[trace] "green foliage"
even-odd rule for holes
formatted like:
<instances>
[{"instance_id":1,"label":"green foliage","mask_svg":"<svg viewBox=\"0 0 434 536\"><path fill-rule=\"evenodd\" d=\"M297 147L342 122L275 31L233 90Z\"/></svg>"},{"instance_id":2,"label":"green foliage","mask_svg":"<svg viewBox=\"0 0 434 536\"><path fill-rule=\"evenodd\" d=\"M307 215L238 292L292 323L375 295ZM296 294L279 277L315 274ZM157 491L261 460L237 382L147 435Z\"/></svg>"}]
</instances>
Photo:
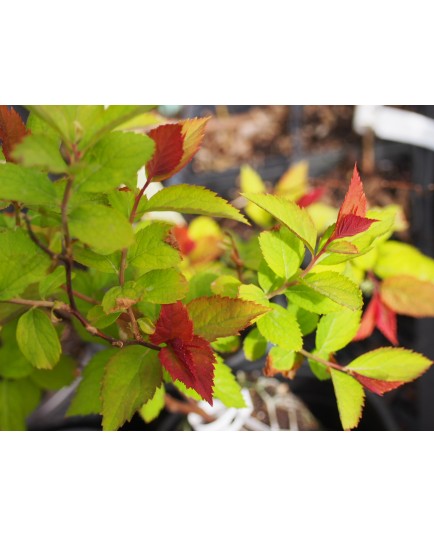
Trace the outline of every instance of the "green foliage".
<instances>
[{"instance_id":1,"label":"green foliage","mask_svg":"<svg viewBox=\"0 0 434 536\"><path fill-rule=\"evenodd\" d=\"M396 315L433 316L434 261L408 245L388 240L396 226L396 206L367 211L367 200L356 168L341 209L316 205L300 208L317 200L321 189L309 191L307 164L302 162L284 174L271 195L258 173L246 165L240 170L246 215L261 228L246 228L247 219L236 207L204 187L192 185L167 186L148 199L149 181L165 181L185 166L199 149L208 117L166 124L163 117L147 114L153 106L37 106L28 106L31 113L26 127L17 115L0 106L0 116L8 118L0 130L6 163L0 163L0 429L21 430L45 391L55 391L79 381L67 415L101 414L105 431L118 429L137 412L147 423L157 418L167 403L166 383L188 398L210 402L216 397L229 407L242 408L245 404L239 384L228 366L215 353L230 354L242 347L247 360L256 361L268 353L264 373L293 377L305 359L320 380L332 380L344 430L357 427L363 407L364 388L380 395L420 376L432 365L430 359L403 348L381 348L362 355L343 367L339 352L377 326L396 343ZM155 221L169 211L202 216L179 228L171 221ZM98 343L105 346L84 364L81 348ZM362 317L362 289L374 296ZM139 189L136 178L145 167L147 182ZM231 228L210 218L234 219Z\"/></svg>"}]
</instances>

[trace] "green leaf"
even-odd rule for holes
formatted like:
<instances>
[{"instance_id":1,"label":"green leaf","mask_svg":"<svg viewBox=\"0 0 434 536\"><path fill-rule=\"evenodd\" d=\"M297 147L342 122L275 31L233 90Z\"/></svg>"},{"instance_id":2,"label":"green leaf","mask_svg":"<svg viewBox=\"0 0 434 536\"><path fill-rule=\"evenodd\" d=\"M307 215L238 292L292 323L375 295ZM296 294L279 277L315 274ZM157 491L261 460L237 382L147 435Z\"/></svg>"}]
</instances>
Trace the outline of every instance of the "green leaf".
<instances>
[{"instance_id":1,"label":"green leaf","mask_svg":"<svg viewBox=\"0 0 434 536\"><path fill-rule=\"evenodd\" d=\"M293 368L296 361L297 353L294 351L285 349L278 346L275 346L270 350L269 355L272 363L272 367L278 370L285 371L291 370Z\"/></svg>"},{"instance_id":2,"label":"green leaf","mask_svg":"<svg viewBox=\"0 0 434 536\"><path fill-rule=\"evenodd\" d=\"M223 275L218 277L212 282L211 287L212 293L218 295L229 297L236 298L238 294L238 290L241 284L241 282L236 278L232 276L228 275Z\"/></svg>"},{"instance_id":3,"label":"green leaf","mask_svg":"<svg viewBox=\"0 0 434 536\"><path fill-rule=\"evenodd\" d=\"M0 199L17 201L29 205L57 205L57 197L56 190L53 184L45 174L35 170L23 168L17 165L10 163L0 164Z\"/></svg>"},{"instance_id":4,"label":"green leaf","mask_svg":"<svg viewBox=\"0 0 434 536\"><path fill-rule=\"evenodd\" d=\"M382 301L391 309L396 313L415 317L417 318L434 316L434 283L427 281L422 281L411 276L404 275L402 276L395 276L386 278L381 284L380 291Z\"/></svg>"},{"instance_id":5,"label":"green leaf","mask_svg":"<svg viewBox=\"0 0 434 536\"><path fill-rule=\"evenodd\" d=\"M169 304L182 299L186 296L188 289L188 284L186 278L176 269L171 268L162 270L155 270L148 272L136 280L136 288L143 292L142 299L151 303L165 304Z\"/></svg>"},{"instance_id":6,"label":"green leaf","mask_svg":"<svg viewBox=\"0 0 434 536\"><path fill-rule=\"evenodd\" d=\"M184 301L187 303L198 297L208 297L213 295L211 284L217 279L218 275L213 273L207 272L197 272L189 281L189 288L188 292Z\"/></svg>"},{"instance_id":7,"label":"green leaf","mask_svg":"<svg viewBox=\"0 0 434 536\"><path fill-rule=\"evenodd\" d=\"M303 284L333 301L338 304L353 310L361 309L363 302L361 292L358 286L353 282L344 276L332 271L327 271L318 273L311 273L302 279Z\"/></svg>"},{"instance_id":8,"label":"green leaf","mask_svg":"<svg viewBox=\"0 0 434 536\"><path fill-rule=\"evenodd\" d=\"M2 340L2 346L0 349L0 376L9 379L15 379L24 378L30 375L34 369L21 352L17 345L15 338L15 330L14 333L14 339L11 341L5 341L3 337L3 332L5 331L6 327L1 330Z\"/></svg>"},{"instance_id":9,"label":"green leaf","mask_svg":"<svg viewBox=\"0 0 434 536\"><path fill-rule=\"evenodd\" d=\"M240 285L238 292L238 298L248 301L251 301L263 305L268 308L269 304L269 301L267 297L264 292L260 288L252 284L247 285Z\"/></svg>"},{"instance_id":10,"label":"green leaf","mask_svg":"<svg viewBox=\"0 0 434 536\"><path fill-rule=\"evenodd\" d=\"M241 330L252 324L254 320L269 310L269 309L261 305L243 300L217 296L205 297L196 299L187 304L188 313L193 322L195 334L211 342L220 337L225 337L231 335L236 335Z\"/></svg>"},{"instance_id":11,"label":"green leaf","mask_svg":"<svg viewBox=\"0 0 434 536\"><path fill-rule=\"evenodd\" d=\"M75 360L68 356L61 356L60 360L52 370L35 370L32 375L31 378L34 383L43 389L52 391L57 390L72 383L75 378L76 364Z\"/></svg>"},{"instance_id":12,"label":"green leaf","mask_svg":"<svg viewBox=\"0 0 434 536\"><path fill-rule=\"evenodd\" d=\"M248 224L248 222L240 212L225 200L213 192L200 186L183 184L171 186L164 188L149 199L146 207L146 211L175 211L187 214L197 214L231 219Z\"/></svg>"},{"instance_id":13,"label":"green leaf","mask_svg":"<svg viewBox=\"0 0 434 536\"><path fill-rule=\"evenodd\" d=\"M318 314L311 312L301 308L294 304L289 303L287 309L296 314L297 321L300 327L303 337L311 333L315 330L318 323L319 318Z\"/></svg>"},{"instance_id":14,"label":"green leaf","mask_svg":"<svg viewBox=\"0 0 434 536\"><path fill-rule=\"evenodd\" d=\"M307 211L289 200L279 197L267 194L241 194L246 198L268 212L286 226L303 241L312 253L316 245L317 233L314 225Z\"/></svg>"},{"instance_id":15,"label":"green leaf","mask_svg":"<svg viewBox=\"0 0 434 536\"><path fill-rule=\"evenodd\" d=\"M132 227L128 220L123 216L112 208L100 205L84 205L73 210L69 217L69 227L72 235L91 247L95 252L103 255L112 253L116 251L127 247L133 242L134 238Z\"/></svg>"},{"instance_id":16,"label":"green leaf","mask_svg":"<svg viewBox=\"0 0 434 536\"><path fill-rule=\"evenodd\" d=\"M265 293L271 293L277 291L282 288L285 282L285 278L279 277L267 264L264 259L260 264L258 272L258 283Z\"/></svg>"},{"instance_id":17,"label":"green leaf","mask_svg":"<svg viewBox=\"0 0 434 536\"><path fill-rule=\"evenodd\" d=\"M164 222L154 222L138 232L135 236L135 241L128 253L128 263L137 268L140 274L143 274L156 269L165 269L177 266L181 262L181 257L178 251L166 242L167 237L172 225Z\"/></svg>"},{"instance_id":18,"label":"green leaf","mask_svg":"<svg viewBox=\"0 0 434 536\"><path fill-rule=\"evenodd\" d=\"M102 411L102 403L100 397L100 393L105 367L112 356L116 354L118 350L110 348L102 351L93 356L89 363L85 367L82 374L82 379L78 387L74 397L65 415L69 416L95 414L100 414Z\"/></svg>"},{"instance_id":19,"label":"green leaf","mask_svg":"<svg viewBox=\"0 0 434 536\"><path fill-rule=\"evenodd\" d=\"M316 348L323 353L333 353L345 347L352 341L358 330L360 325L361 311L351 311L345 310L323 316L319 322L316 334Z\"/></svg>"},{"instance_id":20,"label":"green leaf","mask_svg":"<svg viewBox=\"0 0 434 536\"><path fill-rule=\"evenodd\" d=\"M380 380L410 382L417 378L427 370L432 365L432 361L421 354L402 348L380 348L362 355L357 358L350 363L347 368L367 377Z\"/></svg>"},{"instance_id":21,"label":"green leaf","mask_svg":"<svg viewBox=\"0 0 434 536\"><path fill-rule=\"evenodd\" d=\"M113 324L117 320L121 313L120 311L118 312L106 314L101 305L96 305L90 309L87 314L87 317L90 323L95 327L99 329L103 329Z\"/></svg>"},{"instance_id":22,"label":"green leaf","mask_svg":"<svg viewBox=\"0 0 434 536\"><path fill-rule=\"evenodd\" d=\"M59 149L59 143L51 138L41 134L33 134L25 137L13 150L13 157L18 163L27 168L35 167L47 172L60 173L67 173L68 167L61 155Z\"/></svg>"},{"instance_id":23,"label":"green leaf","mask_svg":"<svg viewBox=\"0 0 434 536\"><path fill-rule=\"evenodd\" d=\"M157 388L153 397L140 408L139 413L140 415L146 423L149 423L156 419L164 408L165 406L165 389L163 384L162 386Z\"/></svg>"},{"instance_id":24,"label":"green leaf","mask_svg":"<svg viewBox=\"0 0 434 536\"><path fill-rule=\"evenodd\" d=\"M103 430L117 430L125 421L129 421L139 408L154 396L156 389L162 384L162 368L156 352L140 346L129 346L116 353L107 364L104 376L101 394L102 398Z\"/></svg>"},{"instance_id":25,"label":"green leaf","mask_svg":"<svg viewBox=\"0 0 434 536\"><path fill-rule=\"evenodd\" d=\"M60 146L60 137L58 133L47 123L34 113L30 113L27 120L26 128L31 131L32 135L41 135L50 139L53 143L58 145L56 146Z\"/></svg>"},{"instance_id":26,"label":"green leaf","mask_svg":"<svg viewBox=\"0 0 434 536\"><path fill-rule=\"evenodd\" d=\"M341 422L344 430L349 430L357 427L361 417L363 409L365 397L365 393L360 383L350 376L337 370L331 369L330 371L337 402Z\"/></svg>"},{"instance_id":27,"label":"green leaf","mask_svg":"<svg viewBox=\"0 0 434 536\"><path fill-rule=\"evenodd\" d=\"M123 184L135 189L137 185L137 174L140 168L144 166L154 152L154 142L148 136L141 134L117 132L113 132L104 136L91 150L85 157L86 167L76 175L75 184L81 192L107 192Z\"/></svg>"},{"instance_id":28,"label":"green leaf","mask_svg":"<svg viewBox=\"0 0 434 536\"><path fill-rule=\"evenodd\" d=\"M254 361L259 359L263 357L267 349L267 341L261 334L257 328L253 328L244 339L243 344L243 348L246 359L250 361Z\"/></svg>"},{"instance_id":29,"label":"green leaf","mask_svg":"<svg viewBox=\"0 0 434 536\"><path fill-rule=\"evenodd\" d=\"M328 314L342 310L342 306L333 301L329 298L307 286L302 283L295 286L293 286L284 293L291 305L295 304L301 308L305 309L310 312L318 314Z\"/></svg>"},{"instance_id":30,"label":"green leaf","mask_svg":"<svg viewBox=\"0 0 434 536\"><path fill-rule=\"evenodd\" d=\"M213 397L220 399L226 407L244 408L246 405L241 391L241 387L236 380L230 368L223 361L220 357L217 357L217 361L215 365Z\"/></svg>"},{"instance_id":31,"label":"green leaf","mask_svg":"<svg viewBox=\"0 0 434 536\"><path fill-rule=\"evenodd\" d=\"M434 260L423 254L413 246L395 241L389 241L379 246L377 261L374 267L374 271L376 275L383 279L394 276L403 275L411 276L421 280L434 282Z\"/></svg>"},{"instance_id":32,"label":"green leaf","mask_svg":"<svg viewBox=\"0 0 434 536\"><path fill-rule=\"evenodd\" d=\"M120 255L116 253L109 255L100 255L86 248L84 248L78 245L73 245L73 255L75 260L81 264L95 269L103 273L116 274L119 272L120 260Z\"/></svg>"},{"instance_id":33,"label":"green leaf","mask_svg":"<svg viewBox=\"0 0 434 536\"><path fill-rule=\"evenodd\" d=\"M108 290L104 296L101 304L103 311L107 314L114 313L126 310L139 301L142 294L142 290L136 287L135 282L127 282L123 287L119 286L113 287Z\"/></svg>"},{"instance_id":34,"label":"green leaf","mask_svg":"<svg viewBox=\"0 0 434 536\"><path fill-rule=\"evenodd\" d=\"M210 345L216 352L228 354L236 352L240 347L240 336L229 336L227 337L223 337L218 339Z\"/></svg>"},{"instance_id":35,"label":"green leaf","mask_svg":"<svg viewBox=\"0 0 434 536\"><path fill-rule=\"evenodd\" d=\"M297 322L295 314L276 304L270 304L272 310L261 318L257 320L257 327L266 340L287 350L300 350L303 346L301 332Z\"/></svg>"},{"instance_id":36,"label":"green leaf","mask_svg":"<svg viewBox=\"0 0 434 536\"><path fill-rule=\"evenodd\" d=\"M39 292L42 299L44 299L49 296L55 291L63 284L65 284L66 280L65 270L64 266L57 266L53 272L45 276L39 283Z\"/></svg>"},{"instance_id":37,"label":"green leaf","mask_svg":"<svg viewBox=\"0 0 434 536\"><path fill-rule=\"evenodd\" d=\"M286 280L290 279L297 271L303 261L305 248L303 242L299 239L285 226L278 230L266 231L262 232L259 237L259 241L263 256L269 267L280 277Z\"/></svg>"},{"instance_id":38,"label":"green leaf","mask_svg":"<svg viewBox=\"0 0 434 536\"><path fill-rule=\"evenodd\" d=\"M61 347L57 333L49 318L45 313L38 309L30 309L19 318L16 334L18 345L21 351L30 363L36 368L51 369L56 365L59 360L61 352Z\"/></svg>"},{"instance_id":39,"label":"green leaf","mask_svg":"<svg viewBox=\"0 0 434 536\"><path fill-rule=\"evenodd\" d=\"M26 429L26 417L36 408L39 403L41 395L40 389L28 379L20 380L0 380L0 430L7 431L22 431Z\"/></svg>"}]
</instances>

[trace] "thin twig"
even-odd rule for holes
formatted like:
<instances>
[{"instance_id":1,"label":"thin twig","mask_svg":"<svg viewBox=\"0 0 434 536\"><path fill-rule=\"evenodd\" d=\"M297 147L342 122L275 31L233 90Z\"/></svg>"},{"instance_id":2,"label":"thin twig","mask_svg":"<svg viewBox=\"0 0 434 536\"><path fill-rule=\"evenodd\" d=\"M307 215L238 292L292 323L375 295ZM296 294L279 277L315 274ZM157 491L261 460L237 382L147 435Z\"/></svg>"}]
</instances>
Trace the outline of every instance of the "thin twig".
<instances>
[{"instance_id":1,"label":"thin twig","mask_svg":"<svg viewBox=\"0 0 434 536\"><path fill-rule=\"evenodd\" d=\"M60 254L56 253L49 249L46 245L42 243L36 235L32 228L30 220L27 213L23 214L24 219L29 235L31 239L37 246L54 260L58 259L64 262L66 259Z\"/></svg>"},{"instance_id":2,"label":"thin twig","mask_svg":"<svg viewBox=\"0 0 434 536\"><path fill-rule=\"evenodd\" d=\"M166 407L170 412L183 414L187 415L190 413L195 413L201 416L205 421L209 423L214 421L215 419L199 407L194 401L190 400L182 401L178 400L170 395L166 394L165 397L165 403Z\"/></svg>"},{"instance_id":3,"label":"thin twig","mask_svg":"<svg viewBox=\"0 0 434 536\"><path fill-rule=\"evenodd\" d=\"M325 360L303 349L302 349L298 351L300 353L306 357L315 361L322 364L327 367L333 368L341 372L346 372L346 368L334 362Z\"/></svg>"}]
</instances>

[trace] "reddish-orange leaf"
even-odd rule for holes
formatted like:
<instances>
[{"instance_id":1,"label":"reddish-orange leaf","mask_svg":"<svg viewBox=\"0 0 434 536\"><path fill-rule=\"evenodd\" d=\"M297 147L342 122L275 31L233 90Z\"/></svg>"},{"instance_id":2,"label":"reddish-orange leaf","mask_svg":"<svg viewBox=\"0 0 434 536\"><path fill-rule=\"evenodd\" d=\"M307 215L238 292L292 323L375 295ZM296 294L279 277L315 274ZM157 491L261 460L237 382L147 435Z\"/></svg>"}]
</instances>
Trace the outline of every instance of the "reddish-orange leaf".
<instances>
[{"instance_id":1,"label":"reddish-orange leaf","mask_svg":"<svg viewBox=\"0 0 434 536\"><path fill-rule=\"evenodd\" d=\"M356 335L353 340L356 341L365 339L371 335L375 328L377 307L378 295L374 294L365 311L363 315L361 323L358 331Z\"/></svg>"},{"instance_id":2,"label":"reddish-orange leaf","mask_svg":"<svg viewBox=\"0 0 434 536\"><path fill-rule=\"evenodd\" d=\"M397 322L396 315L386 304L382 302L381 298L378 292L375 292L363 316L358 332L354 338L355 341L365 339L371 335L375 327L394 345L398 345L397 330Z\"/></svg>"},{"instance_id":3,"label":"reddish-orange leaf","mask_svg":"<svg viewBox=\"0 0 434 536\"><path fill-rule=\"evenodd\" d=\"M372 392L381 396L385 393L395 389L403 385L406 382L400 381L388 381L375 379L364 376L355 372L350 373L366 388Z\"/></svg>"},{"instance_id":4,"label":"reddish-orange leaf","mask_svg":"<svg viewBox=\"0 0 434 536\"><path fill-rule=\"evenodd\" d=\"M362 183L356 165L355 165L351 182L343 203L339 211L336 226L334 231L327 243L331 242L338 239L353 236L362 232L368 229L372 223L376 222L377 220L366 218L367 206L367 202Z\"/></svg>"},{"instance_id":5,"label":"reddish-orange leaf","mask_svg":"<svg viewBox=\"0 0 434 536\"><path fill-rule=\"evenodd\" d=\"M12 108L8 109L6 105L0 105L0 140L2 143L2 148L5 159L9 162L14 162L14 161L11 155L14 146L22 140L29 132L18 113Z\"/></svg>"},{"instance_id":6,"label":"reddish-orange leaf","mask_svg":"<svg viewBox=\"0 0 434 536\"><path fill-rule=\"evenodd\" d=\"M338 217L338 222L340 217L351 214L362 217L366 217L367 206L367 202L360 176L356 164L355 164L352 177L349 188L339 212Z\"/></svg>"},{"instance_id":7,"label":"reddish-orange leaf","mask_svg":"<svg viewBox=\"0 0 434 536\"><path fill-rule=\"evenodd\" d=\"M148 136L155 141L155 151L152 158L146 165L146 169L147 177L155 181L162 181L170 177L176 172L176 168L181 161L183 154L183 149L184 135L182 132L182 125L176 123L170 124L162 125L148 132Z\"/></svg>"},{"instance_id":8,"label":"reddish-orange leaf","mask_svg":"<svg viewBox=\"0 0 434 536\"><path fill-rule=\"evenodd\" d=\"M184 226L177 226L173 228L172 232L175 237L180 251L183 255L187 255L193 251L196 246L196 242L190 238L188 232L188 228Z\"/></svg>"},{"instance_id":9,"label":"reddish-orange leaf","mask_svg":"<svg viewBox=\"0 0 434 536\"><path fill-rule=\"evenodd\" d=\"M304 195L297 201L297 205L303 208L307 207L321 199L327 189L324 187L317 187L308 193Z\"/></svg>"},{"instance_id":10,"label":"reddish-orange leaf","mask_svg":"<svg viewBox=\"0 0 434 536\"><path fill-rule=\"evenodd\" d=\"M198 336L193 335L193 324L189 316L187 309L180 301L174 304L162 305L160 316L156 324L156 331L149 339L155 344L166 343L166 347L162 348L159 353L159 359L174 380L179 380L188 387L193 389L212 405L212 398L215 356L209 342Z\"/></svg>"}]
</instances>

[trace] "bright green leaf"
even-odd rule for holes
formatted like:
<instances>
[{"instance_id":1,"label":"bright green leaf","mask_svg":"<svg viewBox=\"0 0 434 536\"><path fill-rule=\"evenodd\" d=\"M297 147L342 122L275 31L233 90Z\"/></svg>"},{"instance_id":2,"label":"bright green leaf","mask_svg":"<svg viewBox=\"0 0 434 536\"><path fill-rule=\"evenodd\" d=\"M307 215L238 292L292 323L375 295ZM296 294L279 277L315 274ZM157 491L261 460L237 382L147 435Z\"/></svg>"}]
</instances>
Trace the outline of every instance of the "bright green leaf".
<instances>
[{"instance_id":1,"label":"bright green leaf","mask_svg":"<svg viewBox=\"0 0 434 536\"><path fill-rule=\"evenodd\" d=\"M364 405L365 393L360 383L350 376L337 370L331 369L331 375L338 406L341 423L344 430L349 430L357 427L361 417Z\"/></svg>"},{"instance_id":2,"label":"bright green leaf","mask_svg":"<svg viewBox=\"0 0 434 536\"><path fill-rule=\"evenodd\" d=\"M379 246L377 261L373 268L376 275L383 279L394 276L403 275L411 276L421 280L434 282L434 260L423 254L413 246L395 241L389 241Z\"/></svg>"},{"instance_id":3,"label":"bright green leaf","mask_svg":"<svg viewBox=\"0 0 434 536\"><path fill-rule=\"evenodd\" d=\"M338 304L353 310L361 309L363 302L361 292L358 286L346 277L333 271L327 271L325 272L308 274L303 280L303 284L333 301Z\"/></svg>"},{"instance_id":4,"label":"bright green leaf","mask_svg":"<svg viewBox=\"0 0 434 536\"><path fill-rule=\"evenodd\" d=\"M49 296L55 291L63 284L65 284L66 280L65 270L64 266L57 266L54 271L47 275L42 279L39 284L39 290L41 298L44 299Z\"/></svg>"},{"instance_id":5,"label":"bright green leaf","mask_svg":"<svg viewBox=\"0 0 434 536\"><path fill-rule=\"evenodd\" d=\"M16 335L19 348L24 355L33 366L40 369L51 369L56 365L59 360L61 352L61 347L57 333L49 318L45 313L38 309L31 309L20 317L17 327Z\"/></svg>"},{"instance_id":6,"label":"bright green leaf","mask_svg":"<svg viewBox=\"0 0 434 536\"><path fill-rule=\"evenodd\" d=\"M84 205L73 210L69 216L69 226L71 234L90 246L95 252L103 255L112 253L116 251L127 247L133 242L134 238L132 227L128 220L112 208L96 204L94 205Z\"/></svg>"},{"instance_id":7,"label":"bright green leaf","mask_svg":"<svg viewBox=\"0 0 434 536\"><path fill-rule=\"evenodd\" d=\"M427 370L432 365L432 361L420 354L407 349L386 347L387 348L380 348L364 354L352 361L347 368L367 377L380 380L410 382L417 378Z\"/></svg>"},{"instance_id":8,"label":"bright green leaf","mask_svg":"<svg viewBox=\"0 0 434 536\"><path fill-rule=\"evenodd\" d=\"M228 275L223 275L218 277L212 282L211 287L213 294L229 297L236 298L238 294L238 290L241 284L241 282L236 278L232 276Z\"/></svg>"},{"instance_id":9,"label":"bright green leaf","mask_svg":"<svg viewBox=\"0 0 434 536\"><path fill-rule=\"evenodd\" d=\"M266 340L287 350L300 350L302 347L302 339L301 332L295 314L276 304L270 304L272 310L262 317L257 320L257 327Z\"/></svg>"},{"instance_id":10,"label":"bright green leaf","mask_svg":"<svg viewBox=\"0 0 434 536\"><path fill-rule=\"evenodd\" d=\"M361 311L351 311L346 310L329 314L322 317L318 324L316 335L316 348L323 353L333 353L345 347L352 341L358 330L360 325Z\"/></svg>"},{"instance_id":11,"label":"bright green leaf","mask_svg":"<svg viewBox=\"0 0 434 536\"><path fill-rule=\"evenodd\" d=\"M150 198L146 206L146 211L175 211L187 214L198 214L231 219L248 224L247 220L244 217L239 211L225 200L213 192L200 186L183 184L171 186L164 188Z\"/></svg>"},{"instance_id":12,"label":"bright green leaf","mask_svg":"<svg viewBox=\"0 0 434 536\"><path fill-rule=\"evenodd\" d=\"M271 269L264 259L260 264L258 272L258 283L265 293L273 293L284 287L285 279L280 277Z\"/></svg>"},{"instance_id":13,"label":"bright green leaf","mask_svg":"<svg viewBox=\"0 0 434 536\"><path fill-rule=\"evenodd\" d=\"M227 337L222 337L213 342L211 346L216 352L228 354L236 352L240 347L240 336L229 336Z\"/></svg>"},{"instance_id":14,"label":"bright green leaf","mask_svg":"<svg viewBox=\"0 0 434 536\"><path fill-rule=\"evenodd\" d=\"M149 423L156 419L164 408L165 406L165 391L164 384L156 389L154 396L140 408L139 413L140 415L146 423Z\"/></svg>"},{"instance_id":15,"label":"bright green leaf","mask_svg":"<svg viewBox=\"0 0 434 536\"><path fill-rule=\"evenodd\" d=\"M1 329L0 334L1 338L0 357L0 376L7 379L18 379L26 377L30 375L34 369L19 349L16 339L16 321L6 323Z\"/></svg>"},{"instance_id":16,"label":"bright green leaf","mask_svg":"<svg viewBox=\"0 0 434 536\"><path fill-rule=\"evenodd\" d=\"M238 298L245 300L254 302L268 307L269 301L264 292L260 288L252 284L247 285L240 285L238 292Z\"/></svg>"},{"instance_id":17,"label":"bright green leaf","mask_svg":"<svg viewBox=\"0 0 434 536\"><path fill-rule=\"evenodd\" d=\"M221 401L225 406L229 407L242 408L247 407L241 392L241 387L236 380L230 368L223 361L220 357L217 357L217 361L215 365L213 396Z\"/></svg>"},{"instance_id":18,"label":"bright green leaf","mask_svg":"<svg viewBox=\"0 0 434 536\"><path fill-rule=\"evenodd\" d=\"M286 280L290 279L296 272L303 261L305 248L303 242L299 239L286 227L282 227L279 230L265 231L260 234L259 240L262 253L269 267L279 276Z\"/></svg>"},{"instance_id":19,"label":"bright green leaf","mask_svg":"<svg viewBox=\"0 0 434 536\"><path fill-rule=\"evenodd\" d=\"M243 194L243 196L268 212L286 226L301 239L313 253L316 245L317 232L308 212L291 201L283 198L267 194Z\"/></svg>"},{"instance_id":20,"label":"bright green leaf","mask_svg":"<svg viewBox=\"0 0 434 536\"><path fill-rule=\"evenodd\" d=\"M243 192L250 193L265 193L266 189L265 185L261 177L254 169L247 165L243 165L241 168L240 179L240 188ZM273 220L272 216L267 212L260 208L252 202L248 202L245 208L246 214L256 223L262 227L268 227L272 224Z\"/></svg>"},{"instance_id":21,"label":"bright green leaf","mask_svg":"<svg viewBox=\"0 0 434 536\"><path fill-rule=\"evenodd\" d=\"M154 152L154 142L146 135L132 133L112 132L103 137L87 154L85 159L86 167L76 175L75 183L79 188L80 192L107 192L123 184L127 185L131 188L135 188L137 184L137 174L140 168L144 166Z\"/></svg>"},{"instance_id":22,"label":"bright green leaf","mask_svg":"<svg viewBox=\"0 0 434 536\"><path fill-rule=\"evenodd\" d=\"M84 248L78 245L73 245L73 255L75 260L81 264L95 269L103 273L116 274L118 273L120 264L120 254L116 253L108 255L100 255L87 248Z\"/></svg>"},{"instance_id":23,"label":"bright green leaf","mask_svg":"<svg viewBox=\"0 0 434 536\"><path fill-rule=\"evenodd\" d=\"M22 431L26 429L26 417L38 406L41 396L40 389L28 379L22 379L20 380L0 380L0 430L5 431Z\"/></svg>"},{"instance_id":24,"label":"bright green leaf","mask_svg":"<svg viewBox=\"0 0 434 536\"><path fill-rule=\"evenodd\" d=\"M128 253L128 263L137 268L140 274L143 274L153 270L170 268L178 265L181 261L181 257L178 251L166 242L167 237L172 225L162 222L154 222L138 232L135 236L135 240Z\"/></svg>"},{"instance_id":25,"label":"bright green leaf","mask_svg":"<svg viewBox=\"0 0 434 536\"><path fill-rule=\"evenodd\" d=\"M162 270L155 270L148 272L136 280L136 288L143 292L142 299L151 303L165 304L169 304L182 299L186 296L188 289L188 284L186 278L176 269L171 268Z\"/></svg>"},{"instance_id":26,"label":"bright green leaf","mask_svg":"<svg viewBox=\"0 0 434 536\"><path fill-rule=\"evenodd\" d=\"M87 314L87 317L90 323L95 327L99 329L103 329L113 324L117 320L121 313L121 311L112 313L106 313L101 305L96 305L90 309Z\"/></svg>"},{"instance_id":27,"label":"bright green leaf","mask_svg":"<svg viewBox=\"0 0 434 536\"><path fill-rule=\"evenodd\" d=\"M0 199L17 201L29 205L57 205L57 196L55 187L46 174L30 169L26 169L12 163L0 164Z\"/></svg>"},{"instance_id":28,"label":"bright green leaf","mask_svg":"<svg viewBox=\"0 0 434 536\"><path fill-rule=\"evenodd\" d=\"M129 346L116 353L110 360L106 366L101 393L102 398L103 430L116 430L126 421L130 420L136 411L154 396L156 389L162 384L162 368L156 352L140 346Z\"/></svg>"},{"instance_id":29,"label":"bright green leaf","mask_svg":"<svg viewBox=\"0 0 434 536\"><path fill-rule=\"evenodd\" d=\"M261 334L257 328L253 328L247 335L244 339L243 344L243 348L246 359L252 361L258 360L264 356L268 345L267 341Z\"/></svg>"},{"instance_id":30,"label":"bright green leaf","mask_svg":"<svg viewBox=\"0 0 434 536\"><path fill-rule=\"evenodd\" d=\"M274 346L270 351L269 354L272 363L272 367L277 370L286 371L291 370L296 362L297 353L294 351L285 349L278 346Z\"/></svg>"},{"instance_id":31,"label":"bright green leaf","mask_svg":"<svg viewBox=\"0 0 434 536\"><path fill-rule=\"evenodd\" d=\"M116 286L109 289L104 296L101 304L103 311L107 314L114 313L126 310L133 305L138 302L142 294L142 290L140 288L136 288L135 282L127 282L123 287L119 286Z\"/></svg>"}]
</instances>

